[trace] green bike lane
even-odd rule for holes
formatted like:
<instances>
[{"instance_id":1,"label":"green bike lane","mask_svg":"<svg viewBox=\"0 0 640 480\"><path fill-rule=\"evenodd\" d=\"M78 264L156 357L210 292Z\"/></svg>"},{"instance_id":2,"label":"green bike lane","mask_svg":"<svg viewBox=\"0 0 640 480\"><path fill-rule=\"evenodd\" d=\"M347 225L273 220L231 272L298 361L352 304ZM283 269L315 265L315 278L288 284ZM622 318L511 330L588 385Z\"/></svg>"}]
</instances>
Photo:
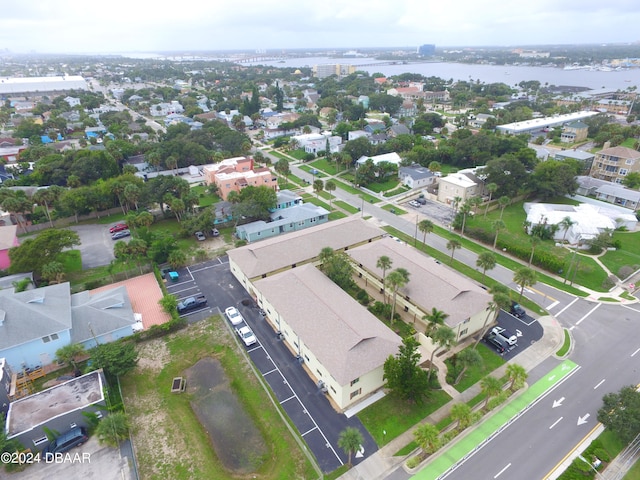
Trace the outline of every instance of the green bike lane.
<instances>
[{"instance_id":1,"label":"green bike lane","mask_svg":"<svg viewBox=\"0 0 640 480\"><path fill-rule=\"evenodd\" d=\"M508 426L533 405L545 394L580 367L570 360L565 360L541 379L529 387L526 391L484 420L468 434L448 447L443 447L447 450L438 453L436 458L430 462L411 478L419 480L435 480L451 470L459 463L468 457Z\"/></svg>"}]
</instances>

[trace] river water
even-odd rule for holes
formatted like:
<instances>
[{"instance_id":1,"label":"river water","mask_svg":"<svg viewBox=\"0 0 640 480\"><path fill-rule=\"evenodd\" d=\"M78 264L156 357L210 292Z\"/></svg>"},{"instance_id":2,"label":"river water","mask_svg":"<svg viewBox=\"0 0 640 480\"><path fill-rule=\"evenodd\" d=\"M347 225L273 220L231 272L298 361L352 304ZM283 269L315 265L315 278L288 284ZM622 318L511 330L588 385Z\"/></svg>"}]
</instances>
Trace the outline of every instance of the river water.
<instances>
[{"instance_id":1,"label":"river water","mask_svg":"<svg viewBox=\"0 0 640 480\"><path fill-rule=\"evenodd\" d=\"M555 67L544 67L497 65L482 65L438 62L386 65L370 65L378 62L370 58L349 58L333 59L325 57L305 57L269 62L257 62L250 65L262 64L277 67L289 67L293 68L310 67L320 64L352 64L358 68L371 74L379 72L386 76L398 75L407 72L420 74L426 77L434 76L449 80L478 80L485 83L504 83L511 86L517 85L520 81L537 80L542 84L584 87L594 90L607 91L624 90L633 86L640 87L640 68L616 71L567 70Z\"/></svg>"}]
</instances>

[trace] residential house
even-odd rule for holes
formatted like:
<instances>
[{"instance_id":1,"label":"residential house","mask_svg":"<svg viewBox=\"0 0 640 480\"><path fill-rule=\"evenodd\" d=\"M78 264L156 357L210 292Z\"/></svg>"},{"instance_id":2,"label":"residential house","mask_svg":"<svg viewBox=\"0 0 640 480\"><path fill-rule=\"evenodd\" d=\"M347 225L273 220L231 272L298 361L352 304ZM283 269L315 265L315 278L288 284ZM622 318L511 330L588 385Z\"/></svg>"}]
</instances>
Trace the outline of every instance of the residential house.
<instances>
[{"instance_id":1,"label":"residential house","mask_svg":"<svg viewBox=\"0 0 640 480\"><path fill-rule=\"evenodd\" d=\"M203 172L206 185L216 184L218 188L218 193L222 199L226 201L230 192L234 191L238 192L242 189L248 186L267 186L277 191L278 189L277 176L266 167L254 168L254 162L252 158L238 157L223 160L216 164L204 165Z\"/></svg>"},{"instance_id":2,"label":"residential house","mask_svg":"<svg viewBox=\"0 0 640 480\"><path fill-rule=\"evenodd\" d=\"M426 188L436 183L437 178L431 170L418 164L412 164L414 165L399 168L399 177L402 184L412 189L419 189Z\"/></svg>"},{"instance_id":3,"label":"residential house","mask_svg":"<svg viewBox=\"0 0 640 480\"><path fill-rule=\"evenodd\" d=\"M68 103L68 105L72 108L76 106L80 106L81 105L81 101L80 98L68 96L64 98L64 101Z\"/></svg>"},{"instance_id":4,"label":"residential house","mask_svg":"<svg viewBox=\"0 0 640 480\"><path fill-rule=\"evenodd\" d=\"M323 133L314 133L291 136L291 139L297 141L300 148L304 149L306 153L318 154L320 152L325 152L327 147L327 141L331 153L339 152L342 144L342 138L339 136L332 136L330 131Z\"/></svg>"},{"instance_id":5,"label":"residential house","mask_svg":"<svg viewBox=\"0 0 640 480\"><path fill-rule=\"evenodd\" d=\"M9 367L15 372L23 369L51 363L55 358L55 352L66 345L78 343L89 349L99 343L107 343L133 334L134 315L125 286L120 286L107 291L97 292L86 291L71 295L70 283L62 283L23 292L14 292L13 289L0 290L0 357L5 358Z\"/></svg>"},{"instance_id":6,"label":"residential house","mask_svg":"<svg viewBox=\"0 0 640 480\"><path fill-rule=\"evenodd\" d=\"M573 223L567 230L560 226L554 234L555 241L566 241L572 245L584 246L599 234L605 231L612 231L622 226L630 230L634 230L637 224L637 219L632 213L620 207L583 203L576 206L572 205L536 203L525 203L524 208L527 215L527 230L530 235L533 228L539 225L560 225L565 218L570 218Z\"/></svg>"},{"instance_id":7,"label":"residential house","mask_svg":"<svg viewBox=\"0 0 640 480\"><path fill-rule=\"evenodd\" d=\"M357 167L363 164L368 160L371 159L375 165L382 162L388 162L393 164L399 166L402 160L400 156L395 152L388 153L374 156L361 156L356 162L356 167Z\"/></svg>"},{"instance_id":8,"label":"residential house","mask_svg":"<svg viewBox=\"0 0 640 480\"><path fill-rule=\"evenodd\" d=\"M634 211L640 209L640 191L630 189L618 184L608 182L605 184L601 185L596 188L595 193L597 199L619 206L628 208Z\"/></svg>"},{"instance_id":9,"label":"residential house","mask_svg":"<svg viewBox=\"0 0 640 480\"><path fill-rule=\"evenodd\" d=\"M483 114L481 113L473 116L469 120L469 126L473 128L482 128L489 118L493 118L493 119L497 118L493 115L489 114Z\"/></svg>"},{"instance_id":10,"label":"residential house","mask_svg":"<svg viewBox=\"0 0 640 480\"><path fill-rule=\"evenodd\" d=\"M590 176L600 179L616 183L621 183L624 177L631 172L640 172L640 152L630 148L619 146L605 148L595 154L595 158L590 172Z\"/></svg>"},{"instance_id":11,"label":"residential house","mask_svg":"<svg viewBox=\"0 0 640 480\"><path fill-rule=\"evenodd\" d=\"M348 134L347 141L355 140L356 139L362 137L368 137L369 135L368 133L363 130L355 130L353 131L349 131Z\"/></svg>"},{"instance_id":12,"label":"residential house","mask_svg":"<svg viewBox=\"0 0 640 480\"><path fill-rule=\"evenodd\" d=\"M11 374L6 363L6 359L0 357L0 415L6 416L8 412L10 402L11 384Z\"/></svg>"},{"instance_id":13,"label":"residential house","mask_svg":"<svg viewBox=\"0 0 640 480\"><path fill-rule=\"evenodd\" d=\"M397 137L399 135L407 135L411 134L410 130L409 129L406 125L400 123L392 125L388 130L388 134L387 132L388 137L393 138Z\"/></svg>"},{"instance_id":14,"label":"residential house","mask_svg":"<svg viewBox=\"0 0 640 480\"><path fill-rule=\"evenodd\" d=\"M270 213L270 222L258 221L237 226L235 230L236 237L249 243L273 237L281 234L300 230L304 229L328 222L330 212L324 208L310 203L308 204L298 203L287 208L282 208Z\"/></svg>"},{"instance_id":15,"label":"residential house","mask_svg":"<svg viewBox=\"0 0 640 480\"><path fill-rule=\"evenodd\" d=\"M404 100L398 112L398 117L409 117L411 118L416 116L418 112L415 102L409 99L408 100Z\"/></svg>"},{"instance_id":16,"label":"residential house","mask_svg":"<svg viewBox=\"0 0 640 480\"><path fill-rule=\"evenodd\" d=\"M459 172L453 173L439 179L437 200L443 203L452 204L457 197L463 202L470 198L476 196L482 196L483 185L471 179L468 175Z\"/></svg>"},{"instance_id":17,"label":"residential house","mask_svg":"<svg viewBox=\"0 0 640 480\"><path fill-rule=\"evenodd\" d=\"M17 232L17 225L5 224L7 225L0 226L0 270L6 270L10 267L9 249L20 245L16 234Z\"/></svg>"},{"instance_id":18,"label":"residential house","mask_svg":"<svg viewBox=\"0 0 640 480\"><path fill-rule=\"evenodd\" d=\"M554 158L557 160L572 159L577 161L582 164L584 174L587 174L591 169L595 158L595 154L587 151L574 149L568 149L566 150L559 151L554 154Z\"/></svg>"},{"instance_id":19,"label":"residential house","mask_svg":"<svg viewBox=\"0 0 640 480\"><path fill-rule=\"evenodd\" d=\"M177 101L174 100L168 103L164 102L149 106L149 111L152 116L165 117L170 114L180 114L184 113L184 107Z\"/></svg>"},{"instance_id":20,"label":"residential house","mask_svg":"<svg viewBox=\"0 0 640 480\"><path fill-rule=\"evenodd\" d=\"M583 141L587 139L588 133L588 125L582 122L578 121L574 121L563 127L563 130L561 134L561 142L566 143L575 143Z\"/></svg>"},{"instance_id":21,"label":"residential house","mask_svg":"<svg viewBox=\"0 0 640 480\"><path fill-rule=\"evenodd\" d=\"M70 380L34 394L12 401L9 406L6 424L6 432L8 440L18 440L24 447L34 451L43 451L49 443L48 432L64 432L77 426L89 427L88 420L85 413L94 413L99 419L108 414L107 401L105 397L106 385L102 369L100 369Z\"/></svg>"}]
</instances>

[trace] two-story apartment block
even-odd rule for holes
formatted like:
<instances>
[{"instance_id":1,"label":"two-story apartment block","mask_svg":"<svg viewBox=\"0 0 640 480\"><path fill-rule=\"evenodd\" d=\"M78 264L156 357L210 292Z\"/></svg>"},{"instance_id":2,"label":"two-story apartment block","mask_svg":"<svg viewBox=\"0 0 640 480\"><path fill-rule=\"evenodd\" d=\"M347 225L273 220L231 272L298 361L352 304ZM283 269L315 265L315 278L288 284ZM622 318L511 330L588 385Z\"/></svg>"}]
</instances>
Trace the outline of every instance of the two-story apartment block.
<instances>
[{"instance_id":1,"label":"two-story apartment block","mask_svg":"<svg viewBox=\"0 0 640 480\"><path fill-rule=\"evenodd\" d=\"M574 143L583 141L587 139L588 133L588 125L584 123L579 121L575 121L565 126L561 134L561 142L568 143Z\"/></svg>"},{"instance_id":2,"label":"two-story apartment block","mask_svg":"<svg viewBox=\"0 0 640 480\"><path fill-rule=\"evenodd\" d=\"M596 153L590 173L592 177L616 183L621 183L624 177L631 172L640 172L640 152L627 147L618 146L606 148Z\"/></svg>"},{"instance_id":3,"label":"two-story apartment block","mask_svg":"<svg viewBox=\"0 0 640 480\"><path fill-rule=\"evenodd\" d=\"M481 182L475 180L469 175L459 172L450 174L445 177L440 178L437 199L441 202L449 204L453 203L455 198L459 198L461 202L465 202L469 198L482 195L482 187Z\"/></svg>"},{"instance_id":4,"label":"two-story apartment block","mask_svg":"<svg viewBox=\"0 0 640 480\"><path fill-rule=\"evenodd\" d=\"M252 158L236 157L223 160L217 164L204 165L203 172L206 185L216 184L218 188L218 193L223 200L227 200L228 196L231 191L239 192L242 189L248 186L267 186L277 191L278 189L277 176L266 167L254 168L254 162Z\"/></svg>"}]
</instances>

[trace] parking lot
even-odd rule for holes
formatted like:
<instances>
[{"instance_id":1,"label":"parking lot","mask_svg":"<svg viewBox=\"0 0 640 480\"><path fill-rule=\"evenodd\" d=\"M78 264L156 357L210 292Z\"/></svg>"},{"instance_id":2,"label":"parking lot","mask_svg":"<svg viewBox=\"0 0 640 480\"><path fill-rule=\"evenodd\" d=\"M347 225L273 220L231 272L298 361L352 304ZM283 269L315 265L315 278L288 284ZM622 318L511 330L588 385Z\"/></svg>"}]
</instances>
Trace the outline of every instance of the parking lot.
<instances>
[{"instance_id":1,"label":"parking lot","mask_svg":"<svg viewBox=\"0 0 640 480\"><path fill-rule=\"evenodd\" d=\"M542 326L533 317L526 315L522 318L518 318L507 312L501 310L498 319L498 325L506 329L517 336L517 344L510 347L501 355L507 362L530 346L542 338L543 334ZM492 346L486 345L494 350Z\"/></svg>"},{"instance_id":2,"label":"parking lot","mask_svg":"<svg viewBox=\"0 0 640 480\"><path fill-rule=\"evenodd\" d=\"M443 225L447 225L453 220L453 209L449 206L445 205L425 199L426 204L418 206L412 203L413 200L409 200L401 205L409 211L413 211L421 213L430 218L434 219Z\"/></svg>"},{"instance_id":3,"label":"parking lot","mask_svg":"<svg viewBox=\"0 0 640 480\"><path fill-rule=\"evenodd\" d=\"M166 280L168 291L180 300L197 295L205 295L208 303L205 308L188 312L184 316L190 324L219 312L225 318L230 334L235 335L234 329L224 314L224 310L230 306L236 307L257 338L257 343L246 348L236 335L239 347L244 349L273 392L276 400L287 414L312 452L323 472L331 472L347 462L347 455L336 445L340 432L349 426L359 428L364 438L363 451L354 456L352 463L358 463L377 450L377 445L355 416L349 418L336 412L320 389L316 386L304 370L304 366L292 355L260 312L259 308L230 272L227 257L222 258L178 270L177 281Z\"/></svg>"}]
</instances>

